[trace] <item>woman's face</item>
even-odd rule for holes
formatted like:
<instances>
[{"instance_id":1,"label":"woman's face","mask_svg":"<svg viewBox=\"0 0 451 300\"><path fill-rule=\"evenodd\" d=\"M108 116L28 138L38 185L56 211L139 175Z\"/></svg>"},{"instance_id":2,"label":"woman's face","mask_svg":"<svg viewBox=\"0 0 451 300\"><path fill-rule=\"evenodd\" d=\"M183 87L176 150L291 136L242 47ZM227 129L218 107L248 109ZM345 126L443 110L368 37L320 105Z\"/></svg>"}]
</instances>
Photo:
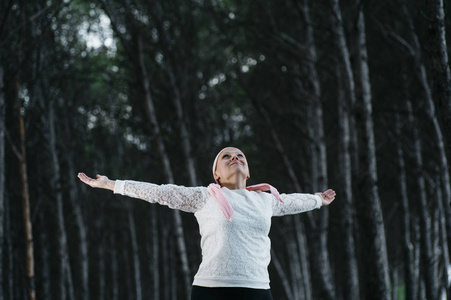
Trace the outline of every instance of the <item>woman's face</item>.
<instances>
[{"instance_id":1,"label":"woman's face","mask_svg":"<svg viewBox=\"0 0 451 300\"><path fill-rule=\"evenodd\" d=\"M214 173L214 178L221 183L221 179L227 180L234 176L241 176L246 179L250 178L248 164L246 158L244 154L239 148L229 147L222 150L219 155L217 161L216 165L216 169Z\"/></svg>"}]
</instances>

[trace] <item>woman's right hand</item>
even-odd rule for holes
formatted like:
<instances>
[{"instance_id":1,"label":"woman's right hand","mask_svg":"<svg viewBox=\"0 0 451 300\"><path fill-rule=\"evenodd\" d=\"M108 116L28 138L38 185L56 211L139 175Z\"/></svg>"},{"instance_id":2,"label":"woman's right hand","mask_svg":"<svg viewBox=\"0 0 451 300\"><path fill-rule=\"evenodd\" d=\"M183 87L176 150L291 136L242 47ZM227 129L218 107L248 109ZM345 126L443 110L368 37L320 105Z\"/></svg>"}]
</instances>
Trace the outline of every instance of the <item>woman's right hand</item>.
<instances>
[{"instance_id":1,"label":"woman's right hand","mask_svg":"<svg viewBox=\"0 0 451 300\"><path fill-rule=\"evenodd\" d=\"M89 177L85 174L81 172L79 174L78 172L78 177L81 181L90 186L94 188L99 188L108 189L114 191L115 181L109 180L107 176L99 175L97 174L95 179Z\"/></svg>"}]
</instances>

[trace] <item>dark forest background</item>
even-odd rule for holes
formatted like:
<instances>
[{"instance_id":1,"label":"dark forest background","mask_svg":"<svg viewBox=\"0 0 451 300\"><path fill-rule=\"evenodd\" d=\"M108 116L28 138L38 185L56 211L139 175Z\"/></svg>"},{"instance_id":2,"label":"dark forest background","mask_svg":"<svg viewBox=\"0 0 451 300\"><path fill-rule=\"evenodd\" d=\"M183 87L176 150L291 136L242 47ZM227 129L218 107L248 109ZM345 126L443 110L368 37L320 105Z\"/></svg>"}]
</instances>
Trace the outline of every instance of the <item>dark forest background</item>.
<instances>
[{"instance_id":1,"label":"dark forest background","mask_svg":"<svg viewBox=\"0 0 451 300\"><path fill-rule=\"evenodd\" d=\"M285 1L185 0L63 0L3 0L0 7L0 299L189 299L191 281L201 260L197 224L193 215L87 187L76 178L77 173L102 174L114 178L194 186L212 183L211 164L217 152L226 145L241 147L249 160L252 176L249 183L269 182L281 192L317 192L333 187L338 199L329 207L302 215L274 218L270 236L272 240L271 285L274 299L445 299L449 292L449 259L451 236L451 184L447 162L451 159L451 83L446 40L451 41L451 4L440 0L416 1L393 0L289 0Z\"/></svg>"}]
</instances>

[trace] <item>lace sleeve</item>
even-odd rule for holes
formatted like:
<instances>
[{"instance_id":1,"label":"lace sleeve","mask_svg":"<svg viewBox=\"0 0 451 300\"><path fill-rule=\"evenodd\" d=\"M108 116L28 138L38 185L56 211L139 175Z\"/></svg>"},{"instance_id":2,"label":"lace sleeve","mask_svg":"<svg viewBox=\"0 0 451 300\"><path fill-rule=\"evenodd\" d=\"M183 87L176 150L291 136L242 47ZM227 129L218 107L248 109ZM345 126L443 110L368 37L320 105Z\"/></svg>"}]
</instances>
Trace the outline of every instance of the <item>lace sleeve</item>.
<instances>
[{"instance_id":1,"label":"lace sleeve","mask_svg":"<svg viewBox=\"0 0 451 300\"><path fill-rule=\"evenodd\" d=\"M308 211L319 208L321 207L322 203L320 196L312 194L291 193L293 194L280 194L281 199L285 202L282 203L274 198L273 207L273 216L280 216L294 214Z\"/></svg>"},{"instance_id":2,"label":"lace sleeve","mask_svg":"<svg viewBox=\"0 0 451 300\"><path fill-rule=\"evenodd\" d=\"M114 193L144 200L153 203L158 203L162 205L166 205L173 209L178 209L187 212L193 213L202 208L208 198L208 193L206 187L187 187L170 184L160 185L145 182L116 180Z\"/></svg>"}]
</instances>

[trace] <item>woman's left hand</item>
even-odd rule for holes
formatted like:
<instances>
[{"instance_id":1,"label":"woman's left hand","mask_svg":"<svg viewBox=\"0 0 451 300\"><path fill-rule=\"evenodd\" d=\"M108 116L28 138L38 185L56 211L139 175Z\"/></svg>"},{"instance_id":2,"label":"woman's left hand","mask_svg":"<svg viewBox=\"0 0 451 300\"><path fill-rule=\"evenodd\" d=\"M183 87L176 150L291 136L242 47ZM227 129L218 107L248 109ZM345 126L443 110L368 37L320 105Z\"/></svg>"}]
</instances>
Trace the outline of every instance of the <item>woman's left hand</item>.
<instances>
[{"instance_id":1,"label":"woman's left hand","mask_svg":"<svg viewBox=\"0 0 451 300\"><path fill-rule=\"evenodd\" d=\"M334 190L330 189L329 189L322 193L315 193L315 194L320 196L322 200L322 206L324 206L328 205L335 199L336 193Z\"/></svg>"}]
</instances>

